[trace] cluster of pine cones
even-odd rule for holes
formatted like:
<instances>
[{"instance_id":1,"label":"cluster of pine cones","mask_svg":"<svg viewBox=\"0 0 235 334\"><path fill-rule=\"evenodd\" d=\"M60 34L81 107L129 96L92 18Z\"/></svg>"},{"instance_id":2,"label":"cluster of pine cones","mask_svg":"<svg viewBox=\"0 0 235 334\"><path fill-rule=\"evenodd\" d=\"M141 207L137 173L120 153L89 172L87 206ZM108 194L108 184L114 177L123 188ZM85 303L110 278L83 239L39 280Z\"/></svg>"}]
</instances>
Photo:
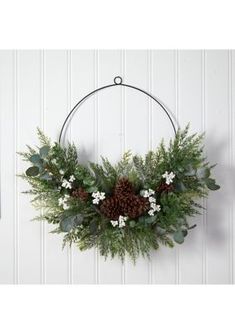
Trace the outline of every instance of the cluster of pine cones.
<instances>
[{"instance_id":1,"label":"cluster of pine cones","mask_svg":"<svg viewBox=\"0 0 235 334\"><path fill-rule=\"evenodd\" d=\"M144 214L149 208L149 203L148 199L138 195L136 195L133 187L129 180L125 178L120 178L117 182L112 196L104 200L101 205L100 208L101 213L108 218L113 220L117 220L121 216L127 216L133 219L138 217Z\"/></svg>"}]
</instances>

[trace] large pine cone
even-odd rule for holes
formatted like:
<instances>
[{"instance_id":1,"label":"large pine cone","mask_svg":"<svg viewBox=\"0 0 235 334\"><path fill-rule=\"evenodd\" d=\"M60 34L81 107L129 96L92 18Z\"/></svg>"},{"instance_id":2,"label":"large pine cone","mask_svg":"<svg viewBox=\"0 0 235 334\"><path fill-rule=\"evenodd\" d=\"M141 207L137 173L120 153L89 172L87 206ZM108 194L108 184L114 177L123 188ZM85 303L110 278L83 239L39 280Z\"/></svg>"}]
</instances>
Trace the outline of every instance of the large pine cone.
<instances>
[{"instance_id":1,"label":"large pine cone","mask_svg":"<svg viewBox=\"0 0 235 334\"><path fill-rule=\"evenodd\" d=\"M126 178L122 178L117 181L114 191L114 196L121 200L124 197L122 196L126 197L130 195L130 194L134 194L134 189L130 181Z\"/></svg>"},{"instance_id":2,"label":"large pine cone","mask_svg":"<svg viewBox=\"0 0 235 334\"><path fill-rule=\"evenodd\" d=\"M108 218L113 220L117 220L119 217L119 216L123 214L123 213L119 205L119 202L117 198L113 196L104 200L101 205L100 208L101 213Z\"/></svg>"},{"instance_id":3,"label":"large pine cone","mask_svg":"<svg viewBox=\"0 0 235 334\"><path fill-rule=\"evenodd\" d=\"M119 204L123 212L123 216L127 216L132 219L136 218L144 214L150 207L150 205L148 199L140 196L134 195L129 195L131 196L121 199L123 200L119 202Z\"/></svg>"},{"instance_id":4,"label":"large pine cone","mask_svg":"<svg viewBox=\"0 0 235 334\"><path fill-rule=\"evenodd\" d=\"M79 188L72 191L72 196L76 198L78 198L83 201L86 201L87 200L89 195L88 192L84 191L86 190L81 187L79 187Z\"/></svg>"}]
</instances>

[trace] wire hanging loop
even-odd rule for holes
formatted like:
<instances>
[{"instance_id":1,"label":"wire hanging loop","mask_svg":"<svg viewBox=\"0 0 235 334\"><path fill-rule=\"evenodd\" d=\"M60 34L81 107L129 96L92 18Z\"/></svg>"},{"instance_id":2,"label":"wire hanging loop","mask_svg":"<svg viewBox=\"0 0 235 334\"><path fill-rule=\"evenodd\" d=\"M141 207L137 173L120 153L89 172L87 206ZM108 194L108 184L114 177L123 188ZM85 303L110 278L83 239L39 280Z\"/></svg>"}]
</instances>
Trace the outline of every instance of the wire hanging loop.
<instances>
[{"instance_id":1,"label":"wire hanging loop","mask_svg":"<svg viewBox=\"0 0 235 334\"><path fill-rule=\"evenodd\" d=\"M116 76L114 79L114 83L117 85L122 85L122 78L120 76Z\"/></svg>"},{"instance_id":2,"label":"wire hanging loop","mask_svg":"<svg viewBox=\"0 0 235 334\"><path fill-rule=\"evenodd\" d=\"M142 93L146 95L156 102L162 109L165 113L169 120L172 126L175 136L176 134L176 128L172 118L169 112L166 108L159 100L149 93L142 89L131 85L125 84L124 84L121 76L116 76L114 79L114 83L109 85L103 86L94 90L85 96L78 102L77 103L69 113L65 119L65 120L61 128L59 136L59 145L61 142L62 136L65 129L65 127L70 118L77 110L82 103L88 98L98 92L107 88L118 86L121 86L133 89Z\"/></svg>"}]
</instances>

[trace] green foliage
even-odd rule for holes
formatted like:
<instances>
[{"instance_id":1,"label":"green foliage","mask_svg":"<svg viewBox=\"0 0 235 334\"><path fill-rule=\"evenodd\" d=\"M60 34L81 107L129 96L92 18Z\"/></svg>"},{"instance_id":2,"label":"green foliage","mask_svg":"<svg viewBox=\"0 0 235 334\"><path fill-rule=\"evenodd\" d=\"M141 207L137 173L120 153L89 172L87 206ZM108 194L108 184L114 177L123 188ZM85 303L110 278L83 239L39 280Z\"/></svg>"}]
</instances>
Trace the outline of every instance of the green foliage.
<instances>
[{"instance_id":1,"label":"green foliage","mask_svg":"<svg viewBox=\"0 0 235 334\"><path fill-rule=\"evenodd\" d=\"M168 149L163 141L156 150L150 151L143 157L136 155L132 156L130 152L125 153L120 161L114 167L106 158L102 158L102 165L90 163L86 166L79 163L79 158L76 147L72 144L62 148L57 142L52 145L49 139L38 129L40 147L36 149L27 146L28 151L21 153L22 159L28 161L31 165L21 177L29 183L31 189L25 193L33 195L32 204L43 213L36 220L42 219L56 226L53 233L64 233L64 245L74 243L82 250L96 247L105 258L118 256L123 260L127 253L134 262L138 256L149 256L151 249L158 249L161 244L172 248L175 243L182 244L188 233L194 226L188 226L187 217L197 215L202 207L198 201L208 195L208 190L216 190L220 188L211 176L212 167L207 163L203 154L202 142L203 136L189 135L187 126L184 130L178 131L174 139L170 141ZM123 177L127 178L132 184L137 195L142 190L153 189L155 201L162 208L151 217L147 211L141 216L134 219L127 218L124 227L112 226L109 219L101 214L100 206L93 203L92 193L97 191L105 193L106 198L112 195L116 182ZM163 175L166 171L174 173L170 191L159 190L162 185L166 184ZM86 200L73 196L73 189L81 189L88 194Z\"/></svg>"}]
</instances>

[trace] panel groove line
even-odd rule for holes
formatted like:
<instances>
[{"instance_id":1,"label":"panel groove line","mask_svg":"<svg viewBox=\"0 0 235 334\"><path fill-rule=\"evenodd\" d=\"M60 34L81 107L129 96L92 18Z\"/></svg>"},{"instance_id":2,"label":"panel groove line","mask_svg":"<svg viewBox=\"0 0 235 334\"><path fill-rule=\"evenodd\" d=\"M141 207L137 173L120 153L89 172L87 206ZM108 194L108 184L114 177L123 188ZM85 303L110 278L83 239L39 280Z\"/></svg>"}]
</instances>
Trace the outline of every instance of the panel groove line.
<instances>
[{"instance_id":1,"label":"panel groove line","mask_svg":"<svg viewBox=\"0 0 235 334\"><path fill-rule=\"evenodd\" d=\"M41 71L41 86L40 84L41 93L40 91L41 97L41 109L40 114L41 122L40 120L41 126L41 128L44 132L44 120L45 100L45 57L44 50L42 50L40 59L41 65L40 63ZM45 260L45 239L46 241L45 235L46 231L45 230L45 221L41 221L40 224L41 229L40 233L41 243L41 266L40 270L41 274L41 283L45 285L46 279ZM41 214L43 214L43 210L41 210Z\"/></svg>"},{"instance_id":2,"label":"panel groove line","mask_svg":"<svg viewBox=\"0 0 235 334\"><path fill-rule=\"evenodd\" d=\"M233 128L233 117L232 90L232 53L230 49L228 52L228 72L229 88L228 97L229 117L229 134L230 144L229 142L230 148L230 162L229 160L230 166L230 170L232 170L233 166L233 149L234 151L233 142L233 135L234 137ZM230 210L229 232L230 236L230 248L229 252L230 252L229 256L230 268L230 283L233 283L233 247L233 229L233 199L231 199Z\"/></svg>"},{"instance_id":3,"label":"panel groove line","mask_svg":"<svg viewBox=\"0 0 235 334\"><path fill-rule=\"evenodd\" d=\"M13 154L15 158L15 175L13 175L14 180L15 178L15 183L14 188L15 194L14 203L15 201L14 210L15 211L14 218L15 222L14 223L14 280L15 284L19 284L19 217L18 194L18 180L16 176L18 173L18 157L16 153L18 150L18 121L19 99L19 84L18 79L19 81L18 74L18 53L17 49L14 53L14 59L13 57L14 65L13 64L14 72L14 93L13 97L14 101L14 113L15 121L14 119L15 124L14 125L15 129L14 138L14 143L15 141L14 147Z\"/></svg>"},{"instance_id":4,"label":"panel groove line","mask_svg":"<svg viewBox=\"0 0 235 334\"><path fill-rule=\"evenodd\" d=\"M179 123L179 52L177 49L175 52L175 114L178 125ZM178 247L178 245L176 245L176 251L175 249L176 254L176 258L175 259L176 263L175 267L176 271L175 274L175 283L178 284L180 283L180 251Z\"/></svg>"}]
</instances>

